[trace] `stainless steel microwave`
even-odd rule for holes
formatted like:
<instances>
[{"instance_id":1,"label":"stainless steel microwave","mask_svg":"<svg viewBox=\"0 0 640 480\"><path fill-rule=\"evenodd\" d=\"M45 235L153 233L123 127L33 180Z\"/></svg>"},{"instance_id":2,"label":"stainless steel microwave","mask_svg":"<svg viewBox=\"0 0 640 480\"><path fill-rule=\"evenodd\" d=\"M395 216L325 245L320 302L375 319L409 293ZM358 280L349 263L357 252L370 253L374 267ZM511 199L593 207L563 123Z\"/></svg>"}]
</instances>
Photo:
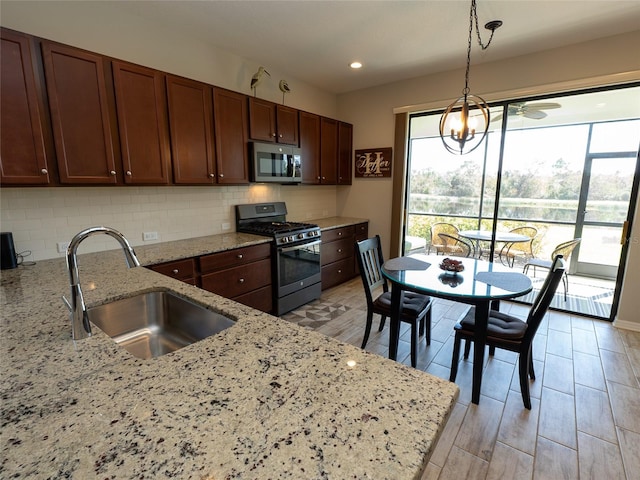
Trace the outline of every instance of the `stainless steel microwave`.
<instances>
[{"instance_id":1,"label":"stainless steel microwave","mask_svg":"<svg viewBox=\"0 0 640 480\"><path fill-rule=\"evenodd\" d=\"M287 183L299 183L302 181L301 172L301 153L299 148L287 145L282 145L267 143L251 142L252 150L251 154L252 162L252 181L256 182Z\"/></svg>"}]
</instances>

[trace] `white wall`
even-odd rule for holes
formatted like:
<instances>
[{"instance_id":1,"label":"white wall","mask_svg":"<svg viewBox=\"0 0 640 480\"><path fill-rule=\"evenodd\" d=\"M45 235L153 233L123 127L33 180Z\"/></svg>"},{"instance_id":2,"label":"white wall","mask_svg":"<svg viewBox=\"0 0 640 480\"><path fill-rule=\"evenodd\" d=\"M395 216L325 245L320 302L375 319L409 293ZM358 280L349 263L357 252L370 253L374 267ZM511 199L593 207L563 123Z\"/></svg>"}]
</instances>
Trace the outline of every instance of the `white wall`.
<instances>
[{"instance_id":1,"label":"white wall","mask_svg":"<svg viewBox=\"0 0 640 480\"><path fill-rule=\"evenodd\" d=\"M640 31L497 62L471 66L470 78L471 92L483 96L487 101L567 90L623 81L640 80L640 56L633 54L640 45ZM410 106L427 105L432 109L443 108L460 95L464 79L464 69L413 79L345 94L338 96L338 115L346 121L354 124L354 149L394 146L394 111L417 111L422 108ZM348 216L370 218L370 234L380 234L387 251L390 246L392 179L355 179L350 189L338 189L339 213ZM638 275L640 268L640 221L636 221L633 233L626 278L618 318L623 321L632 322L640 329L640 285ZM393 158L394 168L399 159Z\"/></svg>"}]
</instances>

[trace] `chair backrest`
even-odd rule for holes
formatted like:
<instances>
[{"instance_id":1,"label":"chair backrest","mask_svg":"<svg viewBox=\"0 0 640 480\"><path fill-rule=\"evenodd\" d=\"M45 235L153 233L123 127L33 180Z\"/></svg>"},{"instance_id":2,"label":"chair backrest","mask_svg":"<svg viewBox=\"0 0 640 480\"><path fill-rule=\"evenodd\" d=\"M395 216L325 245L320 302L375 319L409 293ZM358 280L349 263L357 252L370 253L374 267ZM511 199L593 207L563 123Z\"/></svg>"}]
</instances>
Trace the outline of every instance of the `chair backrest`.
<instances>
[{"instance_id":1,"label":"chair backrest","mask_svg":"<svg viewBox=\"0 0 640 480\"><path fill-rule=\"evenodd\" d=\"M553 252L551 256L553 260L557 255L562 255L563 258L568 262L573 250L577 247L581 240L581 238L576 238L574 239L557 245Z\"/></svg>"},{"instance_id":2,"label":"chair backrest","mask_svg":"<svg viewBox=\"0 0 640 480\"><path fill-rule=\"evenodd\" d=\"M438 222L431 225L431 239L432 245L436 245L440 243L439 233L445 233L453 236L457 236L459 229L455 225L448 223L442 222Z\"/></svg>"},{"instance_id":3,"label":"chair backrest","mask_svg":"<svg viewBox=\"0 0 640 480\"><path fill-rule=\"evenodd\" d=\"M547 311L554 296L558 285L561 280L566 268L562 255L557 255L554 259L547 276L539 292L534 301L529 313L527 320L527 328L522 342L531 342L544 316Z\"/></svg>"},{"instance_id":4,"label":"chair backrest","mask_svg":"<svg viewBox=\"0 0 640 480\"><path fill-rule=\"evenodd\" d=\"M533 255L533 242L538 233L536 227L526 226L513 228L510 232L515 234L524 235L530 237L530 241L522 242L515 242L510 245L509 252L515 250L524 252Z\"/></svg>"},{"instance_id":5,"label":"chair backrest","mask_svg":"<svg viewBox=\"0 0 640 480\"><path fill-rule=\"evenodd\" d=\"M439 233L438 236L440 237L442 246L444 247L444 251L448 254L457 255L462 255L468 258L472 250L472 246L458 236L450 235L446 233Z\"/></svg>"},{"instance_id":6,"label":"chair backrest","mask_svg":"<svg viewBox=\"0 0 640 480\"><path fill-rule=\"evenodd\" d=\"M378 234L377 236L356 242L356 248L358 252L357 259L368 305L373 304L373 291L381 285L384 291L388 291L388 287L386 281L381 273L381 267L384 262L381 247L381 242Z\"/></svg>"}]
</instances>

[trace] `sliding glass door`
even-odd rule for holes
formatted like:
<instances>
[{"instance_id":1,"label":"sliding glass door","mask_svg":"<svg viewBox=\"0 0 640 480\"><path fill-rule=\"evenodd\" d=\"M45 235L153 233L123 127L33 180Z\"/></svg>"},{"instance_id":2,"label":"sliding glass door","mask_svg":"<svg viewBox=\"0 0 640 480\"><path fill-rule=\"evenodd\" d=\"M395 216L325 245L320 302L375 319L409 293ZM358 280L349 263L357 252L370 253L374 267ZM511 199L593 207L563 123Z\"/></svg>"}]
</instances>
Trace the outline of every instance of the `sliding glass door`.
<instances>
[{"instance_id":1,"label":"sliding glass door","mask_svg":"<svg viewBox=\"0 0 640 480\"><path fill-rule=\"evenodd\" d=\"M486 143L467 156L453 156L445 150L437 133L440 113L415 114L410 117L409 160L406 203L405 250L410 251L416 238L425 238L429 249L431 226L435 223L449 223L459 230L482 230L502 232L525 226L535 228L532 255L538 258L550 258L554 249L563 242L580 239L570 258L570 302L555 302L554 307L605 318L613 317L611 309L615 280L621 260L621 239L624 222L632 218L635 201L632 197L634 183L638 182L638 150L640 146L640 85L536 99L522 99L492 106L492 120ZM505 261L503 244L485 244L476 252L489 253L495 261ZM510 259L514 268L522 269L530 254ZM534 280L534 286L542 281L544 273ZM593 307L594 298L601 302Z\"/></svg>"}]
</instances>

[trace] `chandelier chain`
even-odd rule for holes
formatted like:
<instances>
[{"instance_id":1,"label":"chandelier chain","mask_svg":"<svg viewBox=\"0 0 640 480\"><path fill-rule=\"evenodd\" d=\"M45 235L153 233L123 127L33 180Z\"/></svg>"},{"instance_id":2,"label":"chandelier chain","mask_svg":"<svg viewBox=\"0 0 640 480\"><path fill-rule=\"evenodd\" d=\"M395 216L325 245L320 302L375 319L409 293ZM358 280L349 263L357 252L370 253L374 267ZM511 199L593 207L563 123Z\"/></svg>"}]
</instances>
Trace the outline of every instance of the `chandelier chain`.
<instances>
[{"instance_id":1,"label":"chandelier chain","mask_svg":"<svg viewBox=\"0 0 640 480\"><path fill-rule=\"evenodd\" d=\"M496 27L490 28L491 34L486 46L483 42L480 33L478 17L477 13L476 0L472 0L470 10L469 28L468 39L467 57L465 77L465 86L463 92L465 96L469 93L468 82L470 66L471 52L473 28L474 30L474 23L478 42L482 49L482 50L486 50L489 46L492 40Z\"/></svg>"}]
</instances>

